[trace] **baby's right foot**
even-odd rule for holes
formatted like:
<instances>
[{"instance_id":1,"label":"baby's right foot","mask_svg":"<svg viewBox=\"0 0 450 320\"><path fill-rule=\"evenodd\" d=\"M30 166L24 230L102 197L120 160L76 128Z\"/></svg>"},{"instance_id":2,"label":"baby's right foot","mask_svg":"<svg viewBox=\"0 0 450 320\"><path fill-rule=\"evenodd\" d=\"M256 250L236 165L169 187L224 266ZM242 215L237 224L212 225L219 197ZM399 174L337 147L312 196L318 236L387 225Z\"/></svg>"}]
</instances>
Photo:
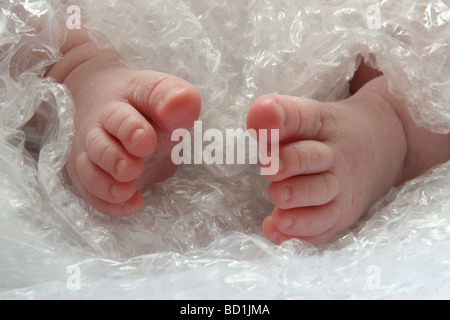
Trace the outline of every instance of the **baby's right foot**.
<instances>
[{"instance_id":1,"label":"baby's right foot","mask_svg":"<svg viewBox=\"0 0 450 320\"><path fill-rule=\"evenodd\" d=\"M201 105L200 95L192 85L183 80L166 74L150 71L138 71L127 68L120 64L116 56L110 51L97 49L93 43L84 37L84 41L67 52L61 62L53 67L49 74L67 86L73 96L76 108L75 125L76 131L67 165L67 170L72 181L82 198L100 212L110 216L128 216L139 212L144 202L141 192L145 187L168 178L175 172L176 168L170 157L174 144L171 140L171 133L177 129L190 129L199 116Z\"/></svg>"},{"instance_id":2,"label":"baby's right foot","mask_svg":"<svg viewBox=\"0 0 450 320\"><path fill-rule=\"evenodd\" d=\"M254 129L280 129L280 172L267 178L272 182L269 188L269 195L276 208L263 224L263 233L277 245L294 237L316 245L321 244L351 226L368 210L370 206L394 186L414 177L424 170L449 159L449 136L434 134L416 126L408 115L403 102L396 99L388 93L387 79L383 76L371 81L350 98L340 102L326 103L294 97L273 95L265 96L255 101L248 115L248 127Z\"/></svg>"}]
</instances>

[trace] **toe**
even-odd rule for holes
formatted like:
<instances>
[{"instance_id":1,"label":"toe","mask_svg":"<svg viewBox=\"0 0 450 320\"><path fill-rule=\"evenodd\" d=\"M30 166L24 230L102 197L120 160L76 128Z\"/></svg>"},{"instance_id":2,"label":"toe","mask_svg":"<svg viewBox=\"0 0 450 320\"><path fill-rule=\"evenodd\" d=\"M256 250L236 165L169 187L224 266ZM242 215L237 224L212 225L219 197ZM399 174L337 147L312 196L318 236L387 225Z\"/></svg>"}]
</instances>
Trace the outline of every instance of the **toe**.
<instances>
[{"instance_id":1,"label":"toe","mask_svg":"<svg viewBox=\"0 0 450 320\"><path fill-rule=\"evenodd\" d=\"M179 129L189 129L193 127L194 123L199 117L201 109L201 98L197 89L185 80L162 73L150 71L142 71L137 74L129 86L127 96L132 105L155 122L157 126L165 130L172 131Z\"/></svg>"},{"instance_id":2,"label":"toe","mask_svg":"<svg viewBox=\"0 0 450 320\"><path fill-rule=\"evenodd\" d=\"M82 188L80 188L79 191L84 200L100 213L112 217L126 217L131 216L138 213L142 209L144 202L144 198L141 193L137 192L128 200L125 202L117 204L111 203L97 198Z\"/></svg>"},{"instance_id":3,"label":"toe","mask_svg":"<svg viewBox=\"0 0 450 320\"><path fill-rule=\"evenodd\" d=\"M300 207L320 206L328 203L335 199L338 195L340 190L338 180L333 174L327 173L322 174L306 176L299 176L278 182L272 183L269 187L269 195L272 201L278 208L285 209L290 209Z\"/></svg>"},{"instance_id":4,"label":"toe","mask_svg":"<svg viewBox=\"0 0 450 320\"><path fill-rule=\"evenodd\" d=\"M135 180L144 172L145 163L143 159L132 156L125 149L122 143L113 137L102 128L98 127L90 130L86 135L85 146L89 159L100 168L108 173L115 179L121 182L130 182Z\"/></svg>"},{"instance_id":5,"label":"toe","mask_svg":"<svg viewBox=\"0 0 450 320\"><path fill-rule=\"evenodd\" d=\"M113 204L118 204L127 201L133 197L136 192L136 185L134 182L120 183L107 173L101 169L91 161L86 153L83 153L78 156L76 165L80 181L85 190L94 197Z\"/></svg>"},{"instance_id":6,"label":"toe","mask_svg":"<svg viewBox=\"0 0 450 320\"><path fill-rule=\"evenodd\" d=\"M267 129L271 130L276 129L280 130L279 138L282 144L300 140L320 140L323 125L329 117L328 105L312 100L296 97L277 95L265 95L256 100L251 107L248 115L247 124L248 128L258 131L262 129Z\"/></svg>"},{"instance_id":7,"label":"toe","mask_svg":"<svg viewBox=\"0 0 450 320\"><path fill-rule=\"evenodd\" d=\"M274 225L280 233L286 236L310 238L319 236L325 234L335 226L340 219L341 213L337 202L334 201L326 205L314 207L288 209L290 210L274 209L272 216L272 220Z\"/></svg>"},{"instance_id":8,"label":"toe","mask_svg":"<svg viewBox=\"0 0 450 320\"><path fill-rule=\"evenodd\" d=\"M253 129L257 131L257 132L262 129L280 129L284 127L287 122L285 110L282 106L278 104L276 100L278 97L274 95L267 95L261 97L254 102L251 107L248 114L247 121L247 126L249 129Z\"/></svg>"},{"instance_id":9,"label":"toe","mask_svg":"<svg viewBox=\"0 0 450 320\"><path fill-rule=\"evenodd\" d=\"M265 236L276 245L280 245L284 242L289 240L293 237L285 235L282 233L280 231L276 226L273 221L273 220L272 216L270 216L265 219L262 225L262 229Z\"/></svg>"},{"instance_id":10,"label":"toe","mask_svg":"<svg viewBox=\"0 0 450 320\"><path fill-rule=\"evenodd\" d=\"M280 231L273 221L273 217L271 216L265 219L262 226L262 229L265 236L276 245L280 245L284 242L294 239L298 239L308 243L314 246L317 246L329 240L334 234L334 230L330 229L319 235L315 236L293 236L287 235Z\"/></svg>"},{"instance_id":11,"label":"toe","mask_svg":"<svg viewBox=\"0 0 450 320\"><path fill-rule=\"evenodd\" d=\"M142 114L129 104L121 102L117 102L109 104L102 116L101 123L106 131L122 143L123 147L132 155L136 157L147 157L153 154L157 147L157 136L156 132L152 126Z\"/></svg>"},{"instance_id":12,"label":"toe","mask_svg":"<svg viewBox=\"0 0 450 320\"><path fill-rule=\"evenodd\" d=\"M285 145L280 147L279 154L279 164L280 169L278 173L274 175L266 176L271 181L281 181L296 176L317 174L331 170L335 164L335 154L332 148L328 145L319 141L309 140L305 141L300 141Z\"/></svg>"}]
</instances>

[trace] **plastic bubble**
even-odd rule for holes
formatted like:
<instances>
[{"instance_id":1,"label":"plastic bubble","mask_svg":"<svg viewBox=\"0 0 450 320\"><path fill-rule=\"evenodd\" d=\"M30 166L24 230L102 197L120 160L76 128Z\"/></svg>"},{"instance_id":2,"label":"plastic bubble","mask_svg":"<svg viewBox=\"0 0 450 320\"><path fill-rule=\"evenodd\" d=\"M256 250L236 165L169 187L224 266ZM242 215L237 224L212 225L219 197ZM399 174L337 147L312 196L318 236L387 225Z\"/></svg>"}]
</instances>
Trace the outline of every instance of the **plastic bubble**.
<instances>
[{"instance_id":1,"label":"plastic bubble","mask_svg":"<svg viewBox=\"0 0 450 320\"><path fill-rule=\"evenodd\" d=\"M348 82L357 68L360 56L386 74L393 93L407 100L410 112L418 124L436 132L450 133L449 1L287 0L251 0L80 1L1 0L0 23L0 223L0 298L111 298L198 299L431 298L450 298L450 201L449 164L445 164L394 190L375 206L367 216L350 230L317 249L298 240L276 247L263 237L260 224L273 208L267 194L268 183L259 175L259 167L252 165L183 165L174 177L149 189L144 210L132 218L116 219L100 216L78 196L66 174L65 165L74 132L73 121L75 108L67 88L41 76L46 67L58 60L69 5L78 5L82 10L81 21L92 37L116 50L131 67L171 73L190 81L199 89L203 100L202 120L205 129L245 129L247 111L254 99L266 93L278 93L331 101L348 96ZM374 3L380 10L368 10Z\"/></svg>"}]
</instances>

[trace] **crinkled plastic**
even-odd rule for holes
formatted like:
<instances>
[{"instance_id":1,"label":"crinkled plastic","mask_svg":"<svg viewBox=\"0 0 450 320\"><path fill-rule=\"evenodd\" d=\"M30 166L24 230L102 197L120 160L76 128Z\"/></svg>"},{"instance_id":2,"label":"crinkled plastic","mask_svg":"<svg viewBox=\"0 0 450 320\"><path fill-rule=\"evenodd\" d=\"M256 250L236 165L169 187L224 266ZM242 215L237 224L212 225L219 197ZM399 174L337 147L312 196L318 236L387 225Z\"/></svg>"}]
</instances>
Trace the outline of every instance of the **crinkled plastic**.
<instances>
[{"instance_id":1,"label":"crinkled plastic","mask_svg":"<svg viewBox=\"0 0 450 320\"><path fill-rule=\"evenodd\" d=\"M67 6L74 4L82 8L82 23L99 42L113 47L130 66L167 72L185 78L199 88L203 99L202 121L209 129L245 128L246 113L252 101L264 93L279 93L308 97L326 101L348 96L348 83L362 57L385 73L390 82L392 92L408 101L411 113L418 124L436 132L450 133L450 62L449 58L450 12L448 1L384 0L380 1L358 0L237 0L67 1L2 0L0 16L0 226L0 298L111 298L192 299L441 298L450 298L450 195L449 164L444 164L393 191L372 209L363 221L325 245L315 248L299 241L291 241L277 248L262 236L260 225L273 208L266 194L267 183L259 174L257 165L182 165L176 176L148 190L144 212L127 219L115 219L98 215L76 195L64 170L73 130L74 103L65 87L42 77L45 68L59 59L58 49L63 40Z\"/></svg>"}]
</instances>

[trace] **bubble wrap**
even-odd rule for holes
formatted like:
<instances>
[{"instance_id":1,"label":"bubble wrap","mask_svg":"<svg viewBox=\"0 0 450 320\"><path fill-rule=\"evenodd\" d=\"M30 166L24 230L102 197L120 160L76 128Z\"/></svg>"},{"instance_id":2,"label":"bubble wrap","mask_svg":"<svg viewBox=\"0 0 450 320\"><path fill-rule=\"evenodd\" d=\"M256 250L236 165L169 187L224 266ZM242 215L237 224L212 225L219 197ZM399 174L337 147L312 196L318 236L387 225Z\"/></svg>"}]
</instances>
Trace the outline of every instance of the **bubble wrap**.
<instances>
[{"instance_id":1,"label":"bubble wrap","mask_svg":"<svg viewBox=\"0 0 450 320\"><path fill-rule=\"evenodd\" d=\"M444 164L394 190L375 206L367 216L350 230L318 248L294 240L277 247L264 238L260 230L262 221L273 209L266 192L268 184L259 174L259 167L250 165L182 166L174 177L153 187L147 192L145 209L139 214L127 219L108 218L97 214L76 195L64 169L73 131L74 104L66 88L43 77L45 68L61 58L58 49L63 40L68 5L75 4L82 8L82 24L100 44L114 48L130 66L167 72L185 78L199 88L203 101L202 121L205 127L223 129L245 129L246 114L253 100L262 94L277 93L301 96L326 101L336 100L348 96L348 83L362 58L386 73L393 94L407 99L411 114L419 125L440 133L450 133L450 62L449 58L450 12L448 1L388 0L373 1L365 0L186 0L86 1L0 0L0 146L0 299L68 298L231 299L279 299L450 298L450 200L449 164ZM371 20L374 4L380 11L379 28L368 28ZM78 286L71 285L75 275Z\"/></svg>"}]
</instances>

